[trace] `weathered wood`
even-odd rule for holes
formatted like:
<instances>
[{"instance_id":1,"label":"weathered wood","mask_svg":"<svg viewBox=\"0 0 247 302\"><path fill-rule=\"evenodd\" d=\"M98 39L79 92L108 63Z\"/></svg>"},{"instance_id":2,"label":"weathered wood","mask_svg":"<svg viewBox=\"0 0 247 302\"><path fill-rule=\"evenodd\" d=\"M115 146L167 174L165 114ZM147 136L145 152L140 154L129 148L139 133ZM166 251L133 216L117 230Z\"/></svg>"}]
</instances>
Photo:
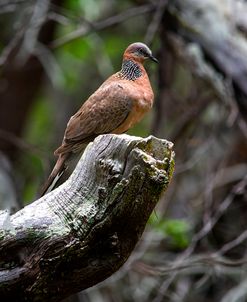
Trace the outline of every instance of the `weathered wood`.
<instances>
[{"instance_id":1,"label":"weathered wood","mask_svg":"<svg viewBox=\"0 0 247 302\"><path fill-rule=\"evenodd\" d=\"M247 120L247 63L246 59L247 53L247 41L246 37L243 33L243 22L237 17L240 15L239 6L240 3L226 0L217 1L213 0L205 0L201 1L195 0L175 0L168 3L167 10L167 14L164 19L168 19L166 29L176 35L169 36L168 41L173 51L182 61L187 62L187 66L199 79L204 80L207 85L214 90L217 96L225 102L234 98L238 104L239 110L243 117ZM247 5L243 2L241 8L242 19L247 16Z\"/></svg>"},{"instance_id":2,"label":"weathered wood","mask_svg":"<svg viewBox=\"0 0 247 302\"><path fill-rule=\"evenodd\" d=\"M60 187L11 216L4 212L0 215L0 296L2 301L58 301L76 292L87 288L103 280L115 272L127 259L142 234L148 219L156 204L161 194L166 188L172 175L174 164L174 154L172 150L172 143L151 136L145 139L124 135L104 135L98 137L93 143L88 146L71 177Z\"/></svg>"}]
</instances>

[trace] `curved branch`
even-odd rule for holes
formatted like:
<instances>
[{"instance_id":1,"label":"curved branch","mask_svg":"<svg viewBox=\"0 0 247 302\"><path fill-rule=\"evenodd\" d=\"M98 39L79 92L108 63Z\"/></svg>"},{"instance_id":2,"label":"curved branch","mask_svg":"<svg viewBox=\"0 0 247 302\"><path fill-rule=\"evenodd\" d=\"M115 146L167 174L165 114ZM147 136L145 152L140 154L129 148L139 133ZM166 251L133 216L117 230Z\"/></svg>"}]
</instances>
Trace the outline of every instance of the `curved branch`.
<instances>
[{"instance_id":1,"label":"curved branch","mask_svg":"<svg viewBox=\"0 0 247 302\"><path fill-rule=\"evenodd\" d=\"M63 298L89 287L105 279L119 269L127 259L141 236L150 215L159 199L161 194L167 186L172 175L174 163L174 154L172 150L172 143L151 136L145 139L123 135L104 135L99 137L88 146L71 177L58 188L11 216L5 212L0 215L0 223L1 227L0 236L0 295L3 300L20 301L59 301Z\"/></svg>"}]
</instances>

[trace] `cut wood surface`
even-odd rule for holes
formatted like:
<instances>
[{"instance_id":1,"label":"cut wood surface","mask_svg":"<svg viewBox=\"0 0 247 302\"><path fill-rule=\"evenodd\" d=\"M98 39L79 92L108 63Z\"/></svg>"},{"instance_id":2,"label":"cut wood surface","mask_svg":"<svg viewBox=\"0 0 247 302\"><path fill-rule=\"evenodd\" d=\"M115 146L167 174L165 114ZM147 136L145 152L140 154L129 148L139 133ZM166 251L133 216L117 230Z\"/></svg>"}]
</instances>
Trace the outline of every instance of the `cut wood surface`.
<instances>
[{"instance_id":1,"label":"cut wood surface","mask_svg":"<svg viewBox=\"0 0 247 302\"><path fill-rule=\"evenodd\" d=\"M72 294L94 285L110 276L122 266L129 256L142 234L148 219L161 195L167 187L173 173L174 161L174 153L170 142L151 136L145 139L126 135L104 135L98 137L87 148L70 178L58 188L11 216L6 212L2 212L0 216L0 297L5 301L58 301Z\"/></svg>"}]
</instances>

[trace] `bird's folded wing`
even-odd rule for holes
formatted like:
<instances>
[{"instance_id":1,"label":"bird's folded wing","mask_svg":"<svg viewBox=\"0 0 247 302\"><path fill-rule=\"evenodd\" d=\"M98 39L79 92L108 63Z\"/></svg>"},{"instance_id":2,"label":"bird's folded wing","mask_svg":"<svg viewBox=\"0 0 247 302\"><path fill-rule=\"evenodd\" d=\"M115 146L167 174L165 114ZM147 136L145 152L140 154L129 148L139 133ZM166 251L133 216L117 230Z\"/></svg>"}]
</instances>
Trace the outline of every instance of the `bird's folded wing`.
<instances>
[{"instance_id":1,"label":"bird's folded wing","mask_svg":"<svg viewBox=\"0 0 247 302\"><path fill-rule=\"evenodd\" d=\"M67 143L82 141L90 139L100 134L112 132L123 123L131 111L133 103L133 98L126 88L122 85L117 83L110 83L110 84L101 86L84 104L81 108L69 121L65 132L64 141Z\"/></svg>"}]
</instances>

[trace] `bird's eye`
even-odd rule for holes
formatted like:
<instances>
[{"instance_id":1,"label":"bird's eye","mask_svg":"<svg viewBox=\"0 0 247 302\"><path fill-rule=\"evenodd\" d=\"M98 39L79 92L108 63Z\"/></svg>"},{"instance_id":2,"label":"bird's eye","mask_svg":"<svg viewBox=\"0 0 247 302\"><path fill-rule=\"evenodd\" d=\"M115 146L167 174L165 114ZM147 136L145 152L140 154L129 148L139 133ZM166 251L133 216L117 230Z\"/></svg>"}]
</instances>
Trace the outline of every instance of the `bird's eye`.
<instances>
[{"instance_id":1,"label":"bird's eye","mask_svg":"<svg viewBox=\"0 0 247 302\"><path fill-rule=\"evenodd\" d=\"M140 54L146 56L147 54L145 50L141 48L137 51L140 53Z\"/></svg>"}]
</instances>

